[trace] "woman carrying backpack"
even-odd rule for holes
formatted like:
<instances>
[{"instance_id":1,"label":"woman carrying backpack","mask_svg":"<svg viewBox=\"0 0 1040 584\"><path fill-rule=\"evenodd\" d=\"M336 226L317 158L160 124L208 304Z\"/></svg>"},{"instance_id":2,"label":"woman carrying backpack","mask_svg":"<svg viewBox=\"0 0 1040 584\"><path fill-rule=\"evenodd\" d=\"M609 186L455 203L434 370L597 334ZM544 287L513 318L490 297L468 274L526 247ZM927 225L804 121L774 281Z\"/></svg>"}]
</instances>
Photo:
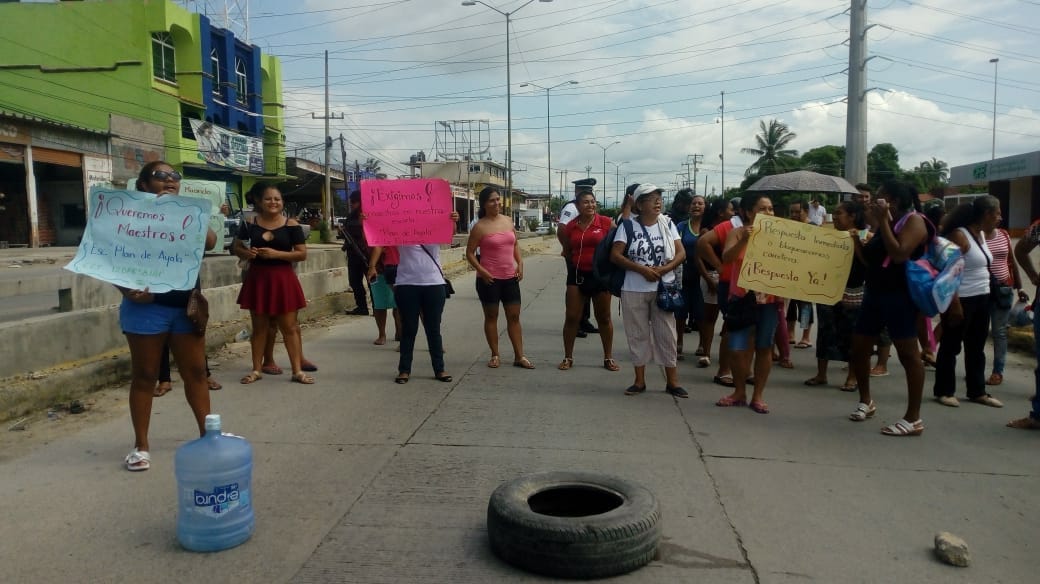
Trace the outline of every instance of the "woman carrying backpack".
<instances>
[{"instance_id":1,"label":"woman carrying backpack","mask_svg":"<svg viewBox=\"0 0 1040 584\"><path fill-rule=\"evenodd\" d=\"M959 402L956 396L956 360L963 344L964 352L965 380L968 400L992 407L1004 407L1001 402L986 392L985 374L986 364L985 347L990 323L990 269L993 259L986 243L984 233L995 229L1001 219L1000 203L995 197L986 195L959 206L945 218L940 233L960 248L965 260L962 281L957 294L949 308L942 316L943 333L939 346L933 392L937 402L950 407L959 407Z\"/></svg>"},{"instance_id":2,"label":"woman carrying backpack","mask_svg":"<svg viewBox=\"0 0 1040 584\"><path fill-rule=\"evenodd\" d=\"M875 235L866 244L853 237L857 258L866 265L864 296L853 335L850 365L856 377L859 393L859 405L848 417L853 421L863 421L876 415L876 407L870 392L870 357L882 330L886 326L906 374L908 401L903 418L881 430L883 434L893 436L915 436L923 433L924 427L919 415L925 377L919 349L916 326L919 311L911 299L906 273L906 262L921 257L925 250L925 245L934 234L922 216L916 212L918 204L914 191L905 182L886 181L878 191L876 201L868 207L867 219Z\"/></svg>"}]
</instances>

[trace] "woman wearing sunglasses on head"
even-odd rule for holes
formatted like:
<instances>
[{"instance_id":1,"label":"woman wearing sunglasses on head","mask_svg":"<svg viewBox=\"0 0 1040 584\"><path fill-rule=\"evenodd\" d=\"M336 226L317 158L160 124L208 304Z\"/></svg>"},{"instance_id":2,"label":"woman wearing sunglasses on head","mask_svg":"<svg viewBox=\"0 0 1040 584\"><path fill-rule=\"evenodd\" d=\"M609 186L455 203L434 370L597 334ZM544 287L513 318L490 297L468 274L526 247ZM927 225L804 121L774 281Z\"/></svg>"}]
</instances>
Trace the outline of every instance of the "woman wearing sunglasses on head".
<instances>
[{"instance_id":1,"label":"woman wearing sunglasses on head","mask_svg":"<svg viewBox=\"0 0 1040 584\"><path fill-rule=\"evenodd\" d=\"M205 354L205 336L196 333L193 323L188 319L186 310L191 290L177 290L161 293L118 287L124 297L120 309L120 326L127 339L131 356L131 385L129 397L130 414L135 436L135 447L124 459L127 470L142 471L150 469L150 459L148 435L152 402L159 374L161 357L168 344L177 363L180 376L184 382L186 398L195 416L200 436L205 433L204 420L210 412L209 387L207 381ZM164 161L153 161L143 166L136 184L136 190L161 196L180 193L181 175ZM208 228L205 241L205 250L212 249L216 243L216 234Z\"/></svg>"}]
</instances>

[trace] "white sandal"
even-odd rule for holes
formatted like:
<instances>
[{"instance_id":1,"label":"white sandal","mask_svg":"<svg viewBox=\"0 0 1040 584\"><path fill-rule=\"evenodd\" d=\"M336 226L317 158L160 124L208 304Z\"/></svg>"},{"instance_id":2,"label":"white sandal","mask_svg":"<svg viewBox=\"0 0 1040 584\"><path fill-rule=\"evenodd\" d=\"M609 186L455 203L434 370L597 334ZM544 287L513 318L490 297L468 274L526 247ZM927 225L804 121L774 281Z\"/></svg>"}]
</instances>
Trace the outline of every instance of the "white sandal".
<instances>
[{"instance_id":1,"label":"white sandal","mask_svg":"<svg viewBox=\"0 0 1040 584\"><path fill-rule=\"evenodd\" d=\"M910 422L904 419L901 419L893 424L882 428L881 433L890 436L918 436L922 434L924 429L923 423L920 419L914 422Z\"/></svg>"},{"instance_id":2,"label":"white sandal","mask_svg":"<svg viewBox=\"0 0 1040 584\"><path fill-rule=\"evenodd\" d=\"M863 421L874 416L876 412L876 407L874 402L872 399L869 404L859 403L854 411L849 415L849 419L853 421Z\"/></svg>"},{"instance_id":3,"label":"white sandal","mask_svg":"<svg viewBox=\"0 0 1040 584\"><path fill-rule=\"evenodd\" d=\"M145 471L150 469L150 455L148 451L141 451L136 449L136 448L126 456L124 461L127 470L132 472Z\"/></svg>"}]
</instances>

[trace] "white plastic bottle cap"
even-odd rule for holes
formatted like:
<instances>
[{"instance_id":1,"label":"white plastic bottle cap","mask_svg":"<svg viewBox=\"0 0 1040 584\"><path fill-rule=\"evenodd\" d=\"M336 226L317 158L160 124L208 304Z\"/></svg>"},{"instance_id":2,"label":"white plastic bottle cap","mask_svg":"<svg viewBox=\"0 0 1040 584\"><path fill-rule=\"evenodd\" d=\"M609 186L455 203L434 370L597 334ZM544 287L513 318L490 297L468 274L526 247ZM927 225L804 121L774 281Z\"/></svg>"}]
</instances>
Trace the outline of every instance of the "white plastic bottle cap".
<instances>
[{"instance_id":1,"label":"white plastic bottle cap","mask_svg":"<svg viewBox=\"0 0 1040 584\"><path fill-rule=\"evenodd\" d=\"M221 419L220 415L216 414L208 414L205 419L205 429L208 431L213 430L217 431L221 430Z\"/></svg>"}]
</instances>

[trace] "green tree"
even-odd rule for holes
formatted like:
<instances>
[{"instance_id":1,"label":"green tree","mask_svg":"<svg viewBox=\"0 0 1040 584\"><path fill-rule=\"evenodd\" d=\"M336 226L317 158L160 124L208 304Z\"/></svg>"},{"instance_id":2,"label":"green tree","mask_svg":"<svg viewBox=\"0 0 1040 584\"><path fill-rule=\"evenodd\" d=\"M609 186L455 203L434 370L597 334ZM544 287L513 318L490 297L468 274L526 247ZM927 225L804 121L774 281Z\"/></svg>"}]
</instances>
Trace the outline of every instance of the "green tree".
<instances>
[{"instance_id":1,"label":"green tree","mask_svg":"<svg viewBox=\"0 0 1040 584\"><path fill-rule=\"evenodd\" d=\"M742 148L740 153L758 156L757 160L749 166L745 172L746 177L756 176L760 177L795 170L799 167L800 162L797 150L786 148L798 135L791 132L787 125L779 120L772 119L767 126L765 122L760 120L760 133L755 136L757 148Z\"/></svg>"},{"instance_id":2,"label":"green tree","mask_svg":"<svg viewBox=\"0 0 1040 584\"><path fill-rule=\"evenodd\" d=\"M822 174L837 176L842 176L844 173L845 161L845 146L827 145L811 149L801 156L801 168Z\"/></svg>"},{"instance_id":3,"label":"green tree","mask_svg":"<svg viewBox=\"0 0 1040 584\"><path fill-rule=\"evenodd\" d=\"M910 172L911 177L916 184L920 192L929 192L931 189L945 185L949 176L949 165L945 162L932 157L931 161L923 161Z\"/></svg>"},{"instance_id":4,"label":"green tree","mask_svg":"<svg viewBox=\"0 0 1040 584\"><path fill-rule=\"evenodd\" d=\"M898 151L891 143L881 143L875 145L868 154L867 160L868 174L868 183L876 186L881 184L885 181L894 179L899 180L904 179L904 173L900 167Z\"/></svg>"},{"instance_id":5,"label":"green tree","mask_svg":"<svg viewBox=\"0 0 1040 584\"><path fill-rule=\"evenodd\" d=\"M365 160L363 167L364 170L373 174L378 174L381 169L381 162L375 158L371 157Z\"/></svg>"}]
</instances>

